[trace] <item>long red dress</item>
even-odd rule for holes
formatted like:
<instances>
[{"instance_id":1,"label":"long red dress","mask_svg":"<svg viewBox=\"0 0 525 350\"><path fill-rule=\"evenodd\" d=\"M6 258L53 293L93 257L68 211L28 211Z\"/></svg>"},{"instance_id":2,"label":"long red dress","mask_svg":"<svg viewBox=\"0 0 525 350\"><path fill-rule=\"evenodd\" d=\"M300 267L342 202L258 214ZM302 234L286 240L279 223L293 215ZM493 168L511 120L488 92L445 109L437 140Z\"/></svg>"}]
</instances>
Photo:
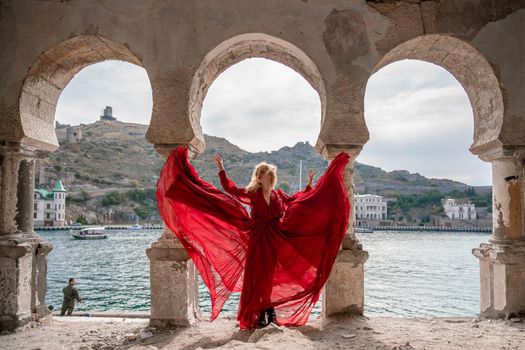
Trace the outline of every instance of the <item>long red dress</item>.
<instances>
[{"instance_id":1,"label":"long red dress","mask_svg":"<svg viewBox=\"0 0 525 350\"><path fill-rule=\"evenodd\" d=\"M223 305L232 292L241 292L238 318L241 329L254 328L257 324L260 311L274 307L279 325L304 325L328 277L347 228L350 206L343 180L344 168L348 161L348 155L342 152L333 160L314 188L308 188L289 197L282 190L272 191L269 206L261 191L251 192L237 186L229 179L224 171L219 172L221 184L229 196L200 178L188 160L186 147L178 147L169 156L163 168L158 182L157 197L160 213L167 226L174 232L189 254L209 290L212 302L212 320L218 316ZM252 207L249 215L241 202Z\"/></svg>"}]
</instances>

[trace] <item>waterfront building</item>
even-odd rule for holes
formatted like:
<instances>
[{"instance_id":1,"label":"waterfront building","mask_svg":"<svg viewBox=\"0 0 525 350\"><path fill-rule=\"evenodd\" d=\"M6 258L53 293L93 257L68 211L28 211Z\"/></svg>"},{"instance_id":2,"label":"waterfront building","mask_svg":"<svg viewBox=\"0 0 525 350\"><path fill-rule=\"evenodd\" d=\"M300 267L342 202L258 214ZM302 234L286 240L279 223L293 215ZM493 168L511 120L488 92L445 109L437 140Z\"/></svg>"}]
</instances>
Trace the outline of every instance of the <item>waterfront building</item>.
<instances>
[{"instance_id":1,"label":"waterfront building","mask_svg":"<svg viewBox=\"0 0 525 350\"><path fill-rule=\"evenodd\" d=\"M445 214L448 218L453 220L457 219L476 220L477 218L475 204L471 203L469 199L463 198L456 199L452 198L445 198L441 200L443 208Z\"/></svg>"},{"instance_id":2,"label":"waterfront building","mask_svg":"<svg viewBox=\"0 0 525 350\"><path fill-rule=\"evenodd\" d=\"M387 203L382 196L378 195L368 194L356 194L354 197L354 219L370 219L379 220L387 218Z\"/></svg>"},{"instance_id":3,"label":"waterfront building","mask_svg":"<svg viewBox=\"0 0 525 350\"><path fill-rule=\"evenodd\" d=\"M386 226L391 225L385 221L387 221L387 202L381 195L367 194L356 194L354 197L354 222L357 227L366 226Z\"/></svg>"},{"instance_id":4,"label":"waterfront building","mask_svg":"<svg viewBox=\"0 0 525 350\"><path fill-rule=\"evenodd\" d=\"M67 192L63 185L61 180L57 180L56 184L52 191L47 191L40 188L35 188L34 193L34 212L33 217L35 226L65 226L65 210L66 194Z\"/></svg>"}]
</instances>

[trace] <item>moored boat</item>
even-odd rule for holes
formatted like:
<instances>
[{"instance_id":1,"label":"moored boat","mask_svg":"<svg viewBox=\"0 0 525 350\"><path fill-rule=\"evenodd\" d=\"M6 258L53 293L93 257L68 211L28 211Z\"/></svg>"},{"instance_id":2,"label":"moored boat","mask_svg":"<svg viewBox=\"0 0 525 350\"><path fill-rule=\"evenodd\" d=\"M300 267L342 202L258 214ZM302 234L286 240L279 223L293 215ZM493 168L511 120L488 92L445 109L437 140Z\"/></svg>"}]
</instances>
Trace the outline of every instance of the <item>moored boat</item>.
<instances>
[{"instance_id":1,"label":"moored boat","mask_svg":"<svg viewBox=\"0 0 525 350\"><path fill-rule=\"evenodd\" d=\"M131 230L140 230L144 228L142 226L138 224L136 224L128 226L128 229Z\"/></svg>"},{"instance_id":2,"label":"moored boat","mask_svg":"<svg viewBox=\"0 0 525 350\"><path fill-rule=\"evenodd\" d=\"M355 234L356 233L372 233L374 232L372 228L356 227L354 229Z\"/></svg>"},{"instance_id":3,"label":"moored boat","mask_svg":"<svg viewBox=\"0 0 525 350\"><path fill-rule=\"evenodd\" d=\"M77 233L73 233L72 236L75 239L83 240L100 239L106 239L107 237L104 227L91 227L82 229Z\"/></svg>"}]
</instances>

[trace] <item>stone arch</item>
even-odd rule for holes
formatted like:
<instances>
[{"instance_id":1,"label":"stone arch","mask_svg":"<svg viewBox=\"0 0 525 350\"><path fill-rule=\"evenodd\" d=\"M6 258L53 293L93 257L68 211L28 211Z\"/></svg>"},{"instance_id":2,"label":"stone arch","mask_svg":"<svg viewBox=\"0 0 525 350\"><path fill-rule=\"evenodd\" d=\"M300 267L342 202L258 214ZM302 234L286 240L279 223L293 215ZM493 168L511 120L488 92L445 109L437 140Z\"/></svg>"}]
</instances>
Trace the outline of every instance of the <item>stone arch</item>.
<instances>
[{"instance_id":1,"label":"stone arch","mask_svg":"<svg viewBox=\"0 0 525 350\"><path fill-rule=\"evenodd\" d=\"M321 102L321 124L324 119L326 103L326 93L323 78L312 59L296 46L282 39L262 33L248 33L235 36L220 43L207 54L196 71L191 84L189 100L189 117L193 128L203 140L200 121L202 106L208 90L215 79L229 67L245 59L254 57L265 58L281 63L295 70L317 91ZM204 148L203 144L198 151L202 152Z\"/></svg>"},{"instance_id":2,"label":"stone arch","mask_svg":"<svg viewBox=\"0 0 525 350\"><path fill-rule=\"evenodd\" d=\"M474 128L473 143L470 147L471 153L480 154L484 148L498 141L503 124L504 106L502 91L499 84L499 80L490 64L477 49L467 42L451 36L440 34L432 34L420 36L400 44L385 55L374 67L372 74L387 65L396 61L407 59L419 60L433 63L442 67L452 74L459 82L467 93L473 111L474 121Z\"/></svg>"},{"instance_id":3,"label":"stone arch","mask_svg":"<svg viewBox=\"0 0 525 350\"><path fill-rule=\"evenodd\" d=\"M19 113L24 135L23 143L28 144L45 151L52 151L59 147L54 128L54 119L57 102L63 90L76 73L87 66L107 60L120 60L135 64L142 67L141 59L126 46L102 37L93 35L81 35L70 38L59 43L42 53L30 68L24 80L19 99Z\"/></svg>"}]
</instances>

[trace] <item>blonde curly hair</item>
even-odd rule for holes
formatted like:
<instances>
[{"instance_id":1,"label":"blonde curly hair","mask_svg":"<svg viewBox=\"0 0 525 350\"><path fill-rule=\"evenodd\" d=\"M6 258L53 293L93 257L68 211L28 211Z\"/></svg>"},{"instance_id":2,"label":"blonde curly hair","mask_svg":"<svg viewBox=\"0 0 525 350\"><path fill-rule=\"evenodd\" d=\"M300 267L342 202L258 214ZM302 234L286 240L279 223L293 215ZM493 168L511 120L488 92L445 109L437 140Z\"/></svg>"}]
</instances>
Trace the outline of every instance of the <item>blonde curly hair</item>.
<instances>
[{"instance_id":1,"label":"blonde curly hair","mask_svg":"<svg viewBox=\"0 0 525 350\"><path fill-rule=\"evenodd\" d=\"M258 177L267 173L269 173L272 178L271 188L274 189L277 181L277 170L276 166L265 162L261 162L255 166L251 179L250 183L246 186L246 190L250 192L257 192L262 186L260 182L258 181Z\"/></svg>"}]
</instances>

